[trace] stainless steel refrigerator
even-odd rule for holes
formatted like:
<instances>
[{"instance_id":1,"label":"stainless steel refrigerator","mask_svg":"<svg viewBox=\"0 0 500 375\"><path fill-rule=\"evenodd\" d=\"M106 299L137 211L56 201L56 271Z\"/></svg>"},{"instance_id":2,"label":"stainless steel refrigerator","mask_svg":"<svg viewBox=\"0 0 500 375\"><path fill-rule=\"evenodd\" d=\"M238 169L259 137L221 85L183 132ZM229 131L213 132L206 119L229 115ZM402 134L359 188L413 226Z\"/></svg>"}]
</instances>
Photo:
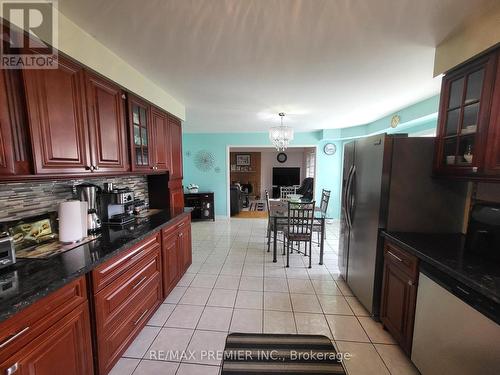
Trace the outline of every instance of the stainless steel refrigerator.
<instances>
[{"instance_id":1,"label":"stainless steel refrigerator","mask_svg":"<svg viewBox=\"0 0 500 375\"><path fill-rule=\"evenodd\" d=\"M432 178L432 167L434 151L434 138L382 134L356 140L344 145L343 186L342 190L341 233L339 248L339 267L342 276L358 299L373 316L379 316L383 258L383 241L380 235L381 230L430 233L440 232L449 233L461 231L465 204L466 186L463 182L438 179Z\"/></svg>"}]
</instances>

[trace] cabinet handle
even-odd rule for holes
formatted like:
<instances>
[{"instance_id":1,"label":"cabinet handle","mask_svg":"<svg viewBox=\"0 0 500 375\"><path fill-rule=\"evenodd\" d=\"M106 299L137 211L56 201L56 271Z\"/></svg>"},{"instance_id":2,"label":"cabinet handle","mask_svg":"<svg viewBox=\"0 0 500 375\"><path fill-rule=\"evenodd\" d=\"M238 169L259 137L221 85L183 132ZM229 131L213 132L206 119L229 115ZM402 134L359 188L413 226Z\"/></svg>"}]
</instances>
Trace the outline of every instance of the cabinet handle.
<instances>
[{"instance_id":1,"label":"cabinet handle","mask_svg":"<svg viewBox=\"0 0 500 375\"><path fill-rule=\"evenodd\" d=\"M94 166L94 170L99 170L99 166Z\"/></svg>"},{"instance_id":2,"label":"cabinet handle","mask_svg":"<svg viewBox=\"0 0 500 375\"><path fill-rule=\"evenodd\" d=\"M5 373L7 375L11 375L15 373L16 373L19 368L19 365L16 361L16 363L8 368Z\"/></svg>"},{"instance_id":3,"label":"cabinet handle","mask_svg":"<svg viewBox=\"0 0 500 375\"><path fill-rule=\"evenodd\" d=\"M472 170L473 173L477 173L478 171L478 167L473 167Z\"/></svg>"},{"instance_id":4,"label":"cabinet handle","mask_svg":"<svg viewBox=\"0 0 500 375\"><path fill-rule=\"evenodd\" d=\"M399 257L395 255L395 254L390 251L387 251L387 253L391 255L393 257L400 262L403 262L403 260Z\"/></svg>"},{"instance_id":5,"label":"cabinet handle","mask_svg":"<svg viewBox=\"0 0 500 375\"><path fill-rule=\"evenodd\" d=\"M85 170L87 170L92 171L92 166L85 166Z\"/></svg>"},{"instance_id":6,"label":"cabinet handle","mask_svg":"<svg viewBox=\"0 0 500 375\"><path fill-rule=\"evenodd\" d=\"M467 295L470 295L470 292L467 291L459 286L455 286L456 289Z\"/></svg>"},{"instance_id":7,"label":"cabinet handle","mask_svg":"<svg viewBox=\"0 0 500 375\"><path fill-rule=\"evenodd\" d=\"M138 325L141 320L142 320L149 310L150 309L146 309L134 323L135 326Z\"/></svg>"},{"instance_id":8,"label":"cabinet handle","mask_svg":"<svg viewBox=\"0 0 500 375\"><path fill-rule=\"evenodd\" d=\"M153 166L151 166L151 169L154 170L156 168Z\"/></svg>"},{"instance_id":9,"label":"cabinet handle","mask_svg":"<svg viewBox=\"0 0 500 375\"><path fill-rule=\"evenodd\" d=\"M132 288L132 290L134 290L138 287L146 280L147 280L147 276L145 276L142 278L135 284L134 285Z\"/></svg>"},{"instance_id":10,"label":"cabinet handle","mask_svg":"<svg viewBox=\"0 0 500 375\"><path fill-rule=\"evenodd\" d=\"M6 340L0 344L0 349L4 348L4 347L18 338L25 333L30 329L29 325L28 327L26 327L17 333L13 335Z\"/></svg>"},{"instance_id":11,"label":"cabinet handle","mask_svg":"<svg viewBox=\"0 0 500 375\"><path fill-rule=\"evenodd\" d=\"M409 286L413 286L415 283L411 280L409 280L408 283Z\"/></svg>"},{"instance_id":12,"label":"cabinet handle","mask_svg":"<svg viewBox=\"0 0 500 375\"><path fill-rule=\"evenodd\" d=\"M126 95L124 94L122 94L121 97L122 99L126 99Z\"/></svg>"}]
</instances>

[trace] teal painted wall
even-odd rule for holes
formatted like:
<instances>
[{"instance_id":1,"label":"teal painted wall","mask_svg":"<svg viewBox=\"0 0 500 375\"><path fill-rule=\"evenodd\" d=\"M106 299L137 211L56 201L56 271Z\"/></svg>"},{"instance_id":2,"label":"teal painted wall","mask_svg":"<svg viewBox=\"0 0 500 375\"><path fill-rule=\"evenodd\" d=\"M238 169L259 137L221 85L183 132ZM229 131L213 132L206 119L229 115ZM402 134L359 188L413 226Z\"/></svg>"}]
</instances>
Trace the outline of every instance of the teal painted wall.
<instances>
[{"instance_id":1,"label":"teal painted wall","mask_svg":"<svg viewBox=\"0 0 500 375\"><path fill-rule=\"evenodd\" d=\"M393 129L390 125L392 115L384 117L371 123L355 127L335 129L328 129L311 132L297 133L291 147L316 146L317 150L315 194L317 200L323 188L332 191L328 214L329 218L339 218L340 212L341 176L343 144L352 139L379 133L407 133L411 136L431 132L437 127L437 115L439 103L439 96L435 96L395 112L400 116L401 121L397 128ZM216 215L227 216L227 169L228 146L241 147L270 146L267 133L183 133L184 169L184 186L193 183L199 185L201 190L215 192L215 201ZM195 164L196 154L201 151L206 151L212 154L215 160L214 167L207 171L199 170ZM328 142L336 143L338 152L334 155L328 156L323 153L323 146Z\"/></svg>"},{"instance_id":2,"label":"teal painted wall","mask_svg":"<svg viewBox=\"0 0 500 375\"><path fill-rule=\"evenodd\" d=\"M227 172L228 168L227 161L228 146L269 146L268 133L185 133L183 137L184 169L184 185L186 186L192 183L199 185L202 191L213 191L215 195L215 201L216 215L227 216ZM335 142L339 151L334 155L329 156L324 154L322 150L324 145L327 141L321 139L321 132L310 132L306 133L296 133L295 138L291 146L318 146L316 164L317 175L315 197L319 197L323 188L332 191L332 197L328 213L329 217L338 218L340 210L340 179L342 142ZM214 155L215 162L214 167L207 171L199 170L195 164L196 154L201 151L207 151Z\"/></svg>"}]
</instances>

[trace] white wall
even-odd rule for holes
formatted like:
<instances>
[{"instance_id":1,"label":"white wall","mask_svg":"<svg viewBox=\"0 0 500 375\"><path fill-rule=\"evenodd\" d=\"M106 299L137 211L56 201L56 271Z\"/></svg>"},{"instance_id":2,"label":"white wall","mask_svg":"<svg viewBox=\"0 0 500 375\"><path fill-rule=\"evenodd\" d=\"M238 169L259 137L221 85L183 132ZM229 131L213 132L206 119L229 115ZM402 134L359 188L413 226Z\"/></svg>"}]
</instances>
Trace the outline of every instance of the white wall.
<instances>
[{"instance_id":1,"label":"white wall","mask_svg":"<svg viewBox=\"0 0 500 375\"><path fill-rule=\"evenodd\" d=\"M264 195L264 191L268 190L271 195L272 189L272 171L273 167L301 167L301 182L305 177L305 154L303 148L294 149L290 148L285 151L289 159L284 163L279 163L276 158L278 153L276 150L263 150L261 153L261 190Z\"/></svg>"}]
</instances>

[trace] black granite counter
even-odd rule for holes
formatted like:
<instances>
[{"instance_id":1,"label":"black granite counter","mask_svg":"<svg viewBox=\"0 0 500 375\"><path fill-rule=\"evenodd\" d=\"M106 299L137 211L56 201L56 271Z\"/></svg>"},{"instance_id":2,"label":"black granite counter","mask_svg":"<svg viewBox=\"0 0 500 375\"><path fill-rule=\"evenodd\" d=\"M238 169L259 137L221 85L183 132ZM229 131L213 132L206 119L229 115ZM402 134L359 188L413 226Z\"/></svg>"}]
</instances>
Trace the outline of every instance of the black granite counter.
<instances>
[{"instance_id":1,"label":"black granite counter","mask_svg":"<svg viewBox=\"0 0 500 375\"><path fill-rule=\"evenodd\" d=\"M402 248L417 256L420 260L438 269L438 270L459 281L476 292L489 299L496 304L500 304L500 263L484 258L465 249L465 236L460 234L438 234L387 232L383 232L383 236L394 242Z\"/></svg>"},{"instance_id":2,"label":"black granite counter","mask_svg":"<svg viewBox=\"0 0 500 375\"><path fill-rule=\"evenodd\" d=\"M191 211L186 209L186 212L172 217L168 212L162 211L145 218L137 219L137 222L123 228L103 228L100 237L93 241L47 259L21 259L14 265L0 271L0 322L8 318L29 305L90 271L100 264L135 244L163 227L174 223Z\"/></svg>"}]
</instances>

